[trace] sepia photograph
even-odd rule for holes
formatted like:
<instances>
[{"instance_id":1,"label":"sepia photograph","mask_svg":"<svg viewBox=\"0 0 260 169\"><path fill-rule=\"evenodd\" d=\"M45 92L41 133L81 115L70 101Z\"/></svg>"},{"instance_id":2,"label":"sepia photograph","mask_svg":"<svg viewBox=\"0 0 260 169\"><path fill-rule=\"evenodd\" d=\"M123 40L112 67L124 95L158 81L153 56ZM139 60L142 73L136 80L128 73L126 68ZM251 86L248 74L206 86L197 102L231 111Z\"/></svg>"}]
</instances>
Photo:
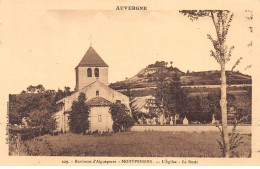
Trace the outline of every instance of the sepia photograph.
<instances>
[{"instance_id":1,"label":"sepia photograph","mask_svg":"<svg viewBox=\"0 0 260 169\"><path fill-rule=\"evenodd\" d=\"M31 1L18 2L3 1L4 5L9 7L1 13L0 46L2 54L7 58L1 67L1 73L8 83L3 89L1 107L5 110L2 114L6 121L6 127L0 123L6 136L3 141L8 148L5 158L28 157L61 158L57 164L84 165L102 164L115 165L166 165L199 165L201 159L238 159L250 160L255 150L253 143L253 98L252 88L255 82L254 59L254 30L255 11L251 9L191 8L157 9L144 3L131 4L121 1L105 9L101 6L94 9L90 7L80 8L59 3L54 6L47 6L43 1L35 2ZM11 6L17 13L12 15ZM36 8L29 8L29 2ZM92 157L103 158L96 161Z\"/></svg>"}]
</instances>

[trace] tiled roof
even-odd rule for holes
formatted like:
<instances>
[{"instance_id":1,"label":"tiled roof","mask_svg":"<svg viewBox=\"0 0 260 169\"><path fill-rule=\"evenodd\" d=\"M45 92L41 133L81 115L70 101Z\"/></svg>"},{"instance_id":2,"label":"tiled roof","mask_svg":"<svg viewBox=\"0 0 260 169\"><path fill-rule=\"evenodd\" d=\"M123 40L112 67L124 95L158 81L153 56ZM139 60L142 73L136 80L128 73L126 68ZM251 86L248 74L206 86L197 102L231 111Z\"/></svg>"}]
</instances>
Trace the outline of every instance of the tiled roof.
<instances>
[{"instance_id":1,"label":"tiled roof","mask_svg":"<svg viewBox=\"0 0 260 169\"><path fill-rule=\"evenodd\" d=\"M153 96L149 95L148 96L142 97L136 97L133 103L133 107L134 105L137 109L138 112L140 110L147 104L147 100L151 99L155 99Z\"/></svg>"},{"instance_id":2,"label":"tiled roof","mask_svg":"<svg viewBox=\"0 0 260 169\"><path fill-rule=\"evenodd\" d=\"M87 105L92 106L108 106L112 104L111 102L102 97L96 97L94 98L93 98L86 102Z\"/></svg>"},{"instance_id":3,"label":"tiled roof","mask_svg":"<svg viewBox=\"0 0 260 169\"><path fill-rule=\"evenodd\" d=\"M80 62L77 67L108 67L108 66L99 55L94 49L94 48L90 46L86 53Z\"/></svg>"}]
</instances>

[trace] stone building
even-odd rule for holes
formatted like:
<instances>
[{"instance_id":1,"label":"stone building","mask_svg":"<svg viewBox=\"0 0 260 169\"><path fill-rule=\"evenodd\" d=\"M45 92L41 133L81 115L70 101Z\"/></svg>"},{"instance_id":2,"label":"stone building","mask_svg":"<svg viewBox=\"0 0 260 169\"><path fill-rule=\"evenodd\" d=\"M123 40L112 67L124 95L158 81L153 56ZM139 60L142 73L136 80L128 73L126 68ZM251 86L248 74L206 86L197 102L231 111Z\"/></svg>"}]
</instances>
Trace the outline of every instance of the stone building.
<instances>
[{"instance_id":1,"label":"stone building","mask_svg":"<svg viewBox=\"0 0 260 169\"><path fill-rule=\"evenodd\" d=\"M90 130L93 131L97 130L100 131L112 131L112 125L113 123L109 109L110 104L120 100L124 104L129 108L129 98L121 93L114 90L108 86L108 66L98 54L91 45L80 62L75 69L76 73L76 90L73 94L62 99L57 102L60 108L60 110L55 115L56 120L57 118L58 130L65 132L69 131L68 118L68 114L63 113L72 109L71 108L73 101L77 101L79 94L83 92L86 94L86 104L90 106L89 118L90 124Z\"/></svg>"}]
</instances>

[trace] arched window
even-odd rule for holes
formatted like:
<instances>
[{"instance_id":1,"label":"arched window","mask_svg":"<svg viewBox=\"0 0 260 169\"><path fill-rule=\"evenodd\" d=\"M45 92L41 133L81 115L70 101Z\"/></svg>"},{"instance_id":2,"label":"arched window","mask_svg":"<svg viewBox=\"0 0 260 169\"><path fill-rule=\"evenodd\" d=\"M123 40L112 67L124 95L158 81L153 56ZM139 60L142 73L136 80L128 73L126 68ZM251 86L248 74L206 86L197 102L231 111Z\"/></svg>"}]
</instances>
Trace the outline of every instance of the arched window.
<instances>
[{"instance_id":1,"label":"arched window","mask_svg":"<svg viewBox=\"0 0 260 169\"><path fill-rule=\"evenodd\" d=\"M97 68L95 68L95 77L99 77L99 69Z\"/></svg>"},{"instance_id":2,"label":"arched window","mask_svg":"<svg viewBox=\"0 0 260 169\"><path fill-rule=\"evenodd\" d=\"M102 120L101 115L98 115L98 122L102 122Z\"/></svg>"},{"instance_id":3,"label":"arched window","mask_svg":"<svg viewBox=\"0 0 260 169\"><path fill-rule=\"evenodd\" d=\"M97 89L96 94L96 96L99 96L99 91Z\"/></svg>"},{"instance_id":4,"label":"arched window","mask_svg":"<svg viewBox=\"0 0 260 169\"><path fill-rule=\"evenodd\" d=\"M87 75L88 77L92 77L92 70L93 69L89 68L87 70Z\"/></svg>"}]
</instances>

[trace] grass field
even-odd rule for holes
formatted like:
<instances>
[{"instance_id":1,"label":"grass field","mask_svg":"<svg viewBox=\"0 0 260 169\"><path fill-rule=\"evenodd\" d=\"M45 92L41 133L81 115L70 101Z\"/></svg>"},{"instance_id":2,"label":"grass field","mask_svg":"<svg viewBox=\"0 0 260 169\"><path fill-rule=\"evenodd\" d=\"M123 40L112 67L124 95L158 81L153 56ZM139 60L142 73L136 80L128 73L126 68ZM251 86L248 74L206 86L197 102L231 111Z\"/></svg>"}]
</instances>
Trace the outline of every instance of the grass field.
<instances>
[{"instance_id":1,"label":"grass field","mask_svg":"<svg viewBox=\"0 0 260 169\"><path fill-rule=\"evenodd\" d=\"M219 132L200 132L202 133L195 132L191 133L183 132L162 132L149 131L145 132L130 132L114 133L103 135L80 135L69 133L56 136L45 135L21 143L19 155L48 156L109 156L132 157L221 157L222 154L217 141L221 139ZM236 150L238 157L248 157L251 153L251 135L242 135L244 144L238 147ZM10 155L17 155L14 150L14 146L10 145Z\"/></svg>"}]
</instances>

